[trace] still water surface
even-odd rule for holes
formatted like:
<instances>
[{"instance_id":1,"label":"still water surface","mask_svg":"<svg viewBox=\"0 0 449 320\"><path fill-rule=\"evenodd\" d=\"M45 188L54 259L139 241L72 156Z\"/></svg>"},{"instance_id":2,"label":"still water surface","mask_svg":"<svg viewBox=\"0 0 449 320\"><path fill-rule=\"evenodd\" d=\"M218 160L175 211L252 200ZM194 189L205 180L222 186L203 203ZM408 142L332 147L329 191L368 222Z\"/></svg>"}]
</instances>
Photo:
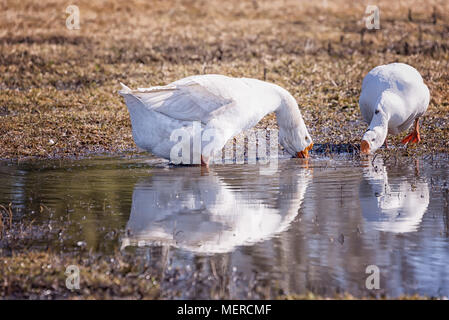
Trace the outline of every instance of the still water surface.
<instances>
[{"instance_id":1,"label":"still water surface","mask_svg":"<svg viewBox=\"0 0 449 320\"><path fill-rule=\"evenodd\" d=\"M449 198L447 181L449 173L447 160L434 161L414 160L385 162L380 158L364 162L347 159L313 159L306 163L298 159L281 159L276 172L268 171L261 165L214 165L206 173L198 167L175 167L157 159L141 156L135 157L104 158L74 161L15 164L0 164L0 204L13 204L15 221L30 221L43 228L55 228L60 222L62 231L35 240L30 247L38 249L52 249L70 252L83 247L94 252L108 254L116 250L138 255L147 255L163 273L178 267L200 272L205 270L218 279L223 279L226 294L221 297L235 298L256 297L247 294L248 289L231 282L234 275L263 285L272 293L265 295L315 293L328 295L337 292L347 292L357 295L373 294L365 285L367 265L377 265L380 271L380 290L375 292L393 297L403 294L418 294L434 296L449 296ZM180 298L210 298L210 294L197 289L187 280L178 279L176 283L166 282L161 289L169 291L172 284L183 292Z\"/></svg>"}]
</instances>

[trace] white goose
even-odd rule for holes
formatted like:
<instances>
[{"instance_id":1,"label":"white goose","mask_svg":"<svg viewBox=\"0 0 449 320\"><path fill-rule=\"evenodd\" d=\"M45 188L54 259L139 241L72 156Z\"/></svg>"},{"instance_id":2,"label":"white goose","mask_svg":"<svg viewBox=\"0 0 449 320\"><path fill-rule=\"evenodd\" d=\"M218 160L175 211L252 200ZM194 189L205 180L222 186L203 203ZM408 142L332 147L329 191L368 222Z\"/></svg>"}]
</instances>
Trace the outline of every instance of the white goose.
<instances>
[{"instance_id":1,"label":"white goose","mask_svg":"<svg viewBox=\"0 0 449 320\"><path fill-rule=\"evenodd\" d=\"M245 171L249 178L249 183L243 185L233 179L227 180L215 172L202 176L195 176L190 168L181 170L173 169L162 173L153 172L151 176L136 183L133 193L131 212L127 226L127 235L121 239L122 248L132 245L144 246L159 245L167 245L197 253L208 254L230 252L239 246L247 246L269 239L287 230L298 214L304 199L307 187L312 178L313 171L308 169L300 169L294 164L281 164L281 169L267 181L266 176L259 173L257 168L253 167ZM171 176L177 179L166 179Z\"/></svg>"},{"instance_id":2,"label":"white goose","mask_svg":"<svg viewBox=\"0 0 449 320\"><path fill-rule=\"evenodd\" d=\"M413 181L406 179L402 176L389 179L388 173L382 159L376 158L373 164L369 161L368 166L364 167L363 174L364 178L361 182L359 190L359 196L362 213L368 227L378 231L397 233L417 232L421 222L430 202L430 196L428 183L421 179L417 179Z\"/></svg>"},{"instance_id":3,"label":"white goose","mask_svg":"<svg viewBox=\"0 0 449 320\"><path fill-rule=\"evenodd\" d=\"M170 153L176 142L170 139L172 132L177 129L185 129L189 134L193 134L192 121L201 121L201 129L211 133L210 137L201 141L201 165L208 165L209 157L217 151L221 150L228 140L241 132L254 126L268 113L275 112L279 127L279 141L288 153L295 157L308 158L308 152L313 146L312 140L304 123L301 113L295 100L289 92L276 85L255 79L243 78L234 78L221 75L199 75L181 79L167 85L133 90L122 84L122 90L118 92L124 97L130 114L134 141L140 147L160 157L170 159ZM196 157L191 153L192 164L200 156Z\"/></svg>"},{"instance_id":4,"label":"white goose","mask_svg":"<svg viewBox=\"0 0 449 320\"><path fill-rule=\"evenodd\" d=\"M429 91L418 71L414 68L406 64L400 63L393 63L391 64L378 66L370 71L364 79L362 85L362 90L359 102L361 112L364 120L370 124L369 128L362 138L361 147L361 152L366 154L375 151L387 141L387 134L398 134L405 130L409 129L414 121L414 131L401 141L405 144L410 142L415 143L421 141L419 130L419 119L426 111L429 103L430 97Z\"/></svg>"}]
</instances>

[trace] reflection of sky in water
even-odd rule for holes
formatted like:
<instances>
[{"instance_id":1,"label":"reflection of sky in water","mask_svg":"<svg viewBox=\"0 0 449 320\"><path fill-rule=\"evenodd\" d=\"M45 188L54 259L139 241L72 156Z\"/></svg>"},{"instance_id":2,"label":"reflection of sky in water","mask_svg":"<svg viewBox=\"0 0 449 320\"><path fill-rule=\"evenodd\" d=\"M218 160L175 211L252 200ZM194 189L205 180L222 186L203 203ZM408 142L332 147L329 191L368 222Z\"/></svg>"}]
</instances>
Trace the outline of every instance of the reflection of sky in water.
<instances>
[{"instance_id":1,"label":"reflection of sky in water","mask_svg":"<svg viewBox=\"0 0 449 320\"><path fill-rule=\"evenodd\" d=\"M358 294L369 294L364 288L366 265L375 264L381 268L381 291L391 296L416 292L429 295L449 295L448 193L443 185L448 179L447 162L387 164L378 157L373 164L331 160L311 160L307 169L297 159L279 160L279 172L273 176L261 174L259 168L253 165L227 165L212 166L209 175L201 175L198 167L169 167L165 164L143 158L123 159L85 160L41 168L34 166L0 166L0 204L12 203L22 207L23 218L35 219L34 224L47 225L50 218L46 213L30 215L29 210L38 211L41 203L53 209L52 221L70 221L69 236L63 239L41 239L56 248L68 250L78 241L86 241L88 249L107 252L122 248L128 252L137 246L136 255L149 250L154 261L167 258L172 266L189 266L194 270L210 270L205 267L214 264L217 273L227 277L237 272L248 278L258 277L286 293L304 293L309 290L319 293L331 293L337 290ZM185 297L208 298L193 289L184 291ZM241 297L240 289L226 287L230 298ZM121 238L109 236L120 231Z\"/></svg>"}]
</instances>

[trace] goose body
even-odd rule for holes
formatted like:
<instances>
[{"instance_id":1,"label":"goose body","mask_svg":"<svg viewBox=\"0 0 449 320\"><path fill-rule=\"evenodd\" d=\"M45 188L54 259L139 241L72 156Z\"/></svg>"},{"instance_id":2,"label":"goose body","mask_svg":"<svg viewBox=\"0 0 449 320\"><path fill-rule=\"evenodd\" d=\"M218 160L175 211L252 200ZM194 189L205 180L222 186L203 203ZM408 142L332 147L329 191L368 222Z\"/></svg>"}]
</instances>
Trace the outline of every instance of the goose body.
<instances>
[{"instance_id":1,"label":"goose body","mask_svg":"<svg viewBox=\"0 0 449 320\"><path fill-rule=\"evenodd\" d=\"M376 159L375 163L364 168L363 174L364 178L361 183L359 191L360 206L367 225L374 230L395 233L404 233L417 231L430 202L430 196L428 184L422 179L418 178L413 183L402 178L404 177L395 177L389 179L387 169L382 159Z\"/></svg>"},{"instance_id":2,"label":"goose body","mask_svg":"<svg viewBox=\"0 0 449 320\"><path fill-rule=\"evenodd\" d=\"M312 145L312 140L307 130L295 99L284 89L274 84L255 79L243 78L234 78L221 75L199 75L184 78L164 86L159 86L132 90L122 84L123 88L119 92L125 99L131 118L133 137L138 146L160 157L170 159L172 149L177 141L170 138L173 132L178 129L182 129L193 137L195 128L191 123L195 122L200 125L202 132L208 131L213 138L201 140L201 156L206 158L223 147L228 140L241 132L254 126L268 113L276 112L279 126L279 141L292 156L306 157Z\"/></svg>"},{"instance_id":3,"label":"goose body","mask_svg":"<svg viewBox=\"0 0 449 320\"><path fill-rule=\"evenodd\" d=\"M257 168L253 167L247 171L251 183L243 185L233 179L226 179L225 175L213 172L208 175L198 176L189 168L181 170L174 169L162 174L154 174L137 182L134 188L131 211L127 227L127 236L122 238L122 248L132 245L166 245L201 254L210 254L230 252L239 246L248 246L271 238L287 230L297 215L304 199L307 187L312 178L312 169L298 169L296 165L287 163L267 181L266 176L259 173ZM166 179L167 175L176 176L176 180ZM270 191L266 191L268 184Z\"/></svg>"},{"instance_id":4,"label":"goose body","mask_svg":"<svg viewBox=\"0 0 449 320\"><path fill-rule=\"evenodd\" d=\"M362 152L368 153L373 152L377 149L385 142L388 133L396 135L410 128L414 122L415 124L414 132L403 140L404 143L413 142L417 142L420 140L419 131L419 119L426 111L430 100L430 96L428 88L424 83L420 73L414 68L406 64L400 63L394 63L386 65L381 65L371 70L363 80L359 104L362 116L365 121L370 124L369 128L363 137L361 146Z\"/></svg>"}]
</instances>

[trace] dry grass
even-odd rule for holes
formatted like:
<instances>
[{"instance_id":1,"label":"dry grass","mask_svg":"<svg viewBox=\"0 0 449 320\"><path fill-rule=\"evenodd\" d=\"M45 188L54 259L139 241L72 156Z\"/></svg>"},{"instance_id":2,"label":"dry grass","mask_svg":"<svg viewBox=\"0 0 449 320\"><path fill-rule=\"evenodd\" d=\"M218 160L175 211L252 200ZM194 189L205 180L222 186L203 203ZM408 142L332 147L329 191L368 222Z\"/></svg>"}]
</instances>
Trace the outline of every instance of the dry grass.
<instances>
[{"instance_id":1,"label":"dry grass","mask_svg":"<svg viewBox=\"0 0 449 320\"><path fill-rule=\"evenodd\" d=\"M432 101L422 125L424 142L411 150L423 153L448 153L449 141L448 115L449 107L449 1L376 1L381 11L381 30L366 32L363 19L367 1L301 1L297 0L249 1L192 1L182 0L160 1L75 1L81 12L81 30L68 30L65 25L67 3L53 0L31 1L17 1L7 0L0 3L0 158L53 157L81 156L91 153L136 150L132 140L129 117L123 101L116 93L119 80L135 87L164 84L191 74L213 73L259 78L274 82L288 89L298 101L316 143L357 144L366 126L361 120L357 102L363 76L375 65L396 61L409 63L420 71L431 90ZM269 115L258 126L275 126L274 115ZM389 143L399 143L399 136Z\"/></svg>"},{"instance_id":2,"label":"dry grass","mask_svg":"<svg viewBox=\"0 0 449 320\"><path fill-rule=\"evenodd\" d=\"M113 299L154 299L159 297L159 285L149 270L143 270L135 261L117 254L112 258L94 257L88 254L70 255L63 255L46 252L37 252L29 251L2 258L0 262L0 296L4 299ZM66 286L67 275L65 274L66 268L71 265L78 266L80 273L80 289L71 291Z\"/></svg>"}]
</instances>

